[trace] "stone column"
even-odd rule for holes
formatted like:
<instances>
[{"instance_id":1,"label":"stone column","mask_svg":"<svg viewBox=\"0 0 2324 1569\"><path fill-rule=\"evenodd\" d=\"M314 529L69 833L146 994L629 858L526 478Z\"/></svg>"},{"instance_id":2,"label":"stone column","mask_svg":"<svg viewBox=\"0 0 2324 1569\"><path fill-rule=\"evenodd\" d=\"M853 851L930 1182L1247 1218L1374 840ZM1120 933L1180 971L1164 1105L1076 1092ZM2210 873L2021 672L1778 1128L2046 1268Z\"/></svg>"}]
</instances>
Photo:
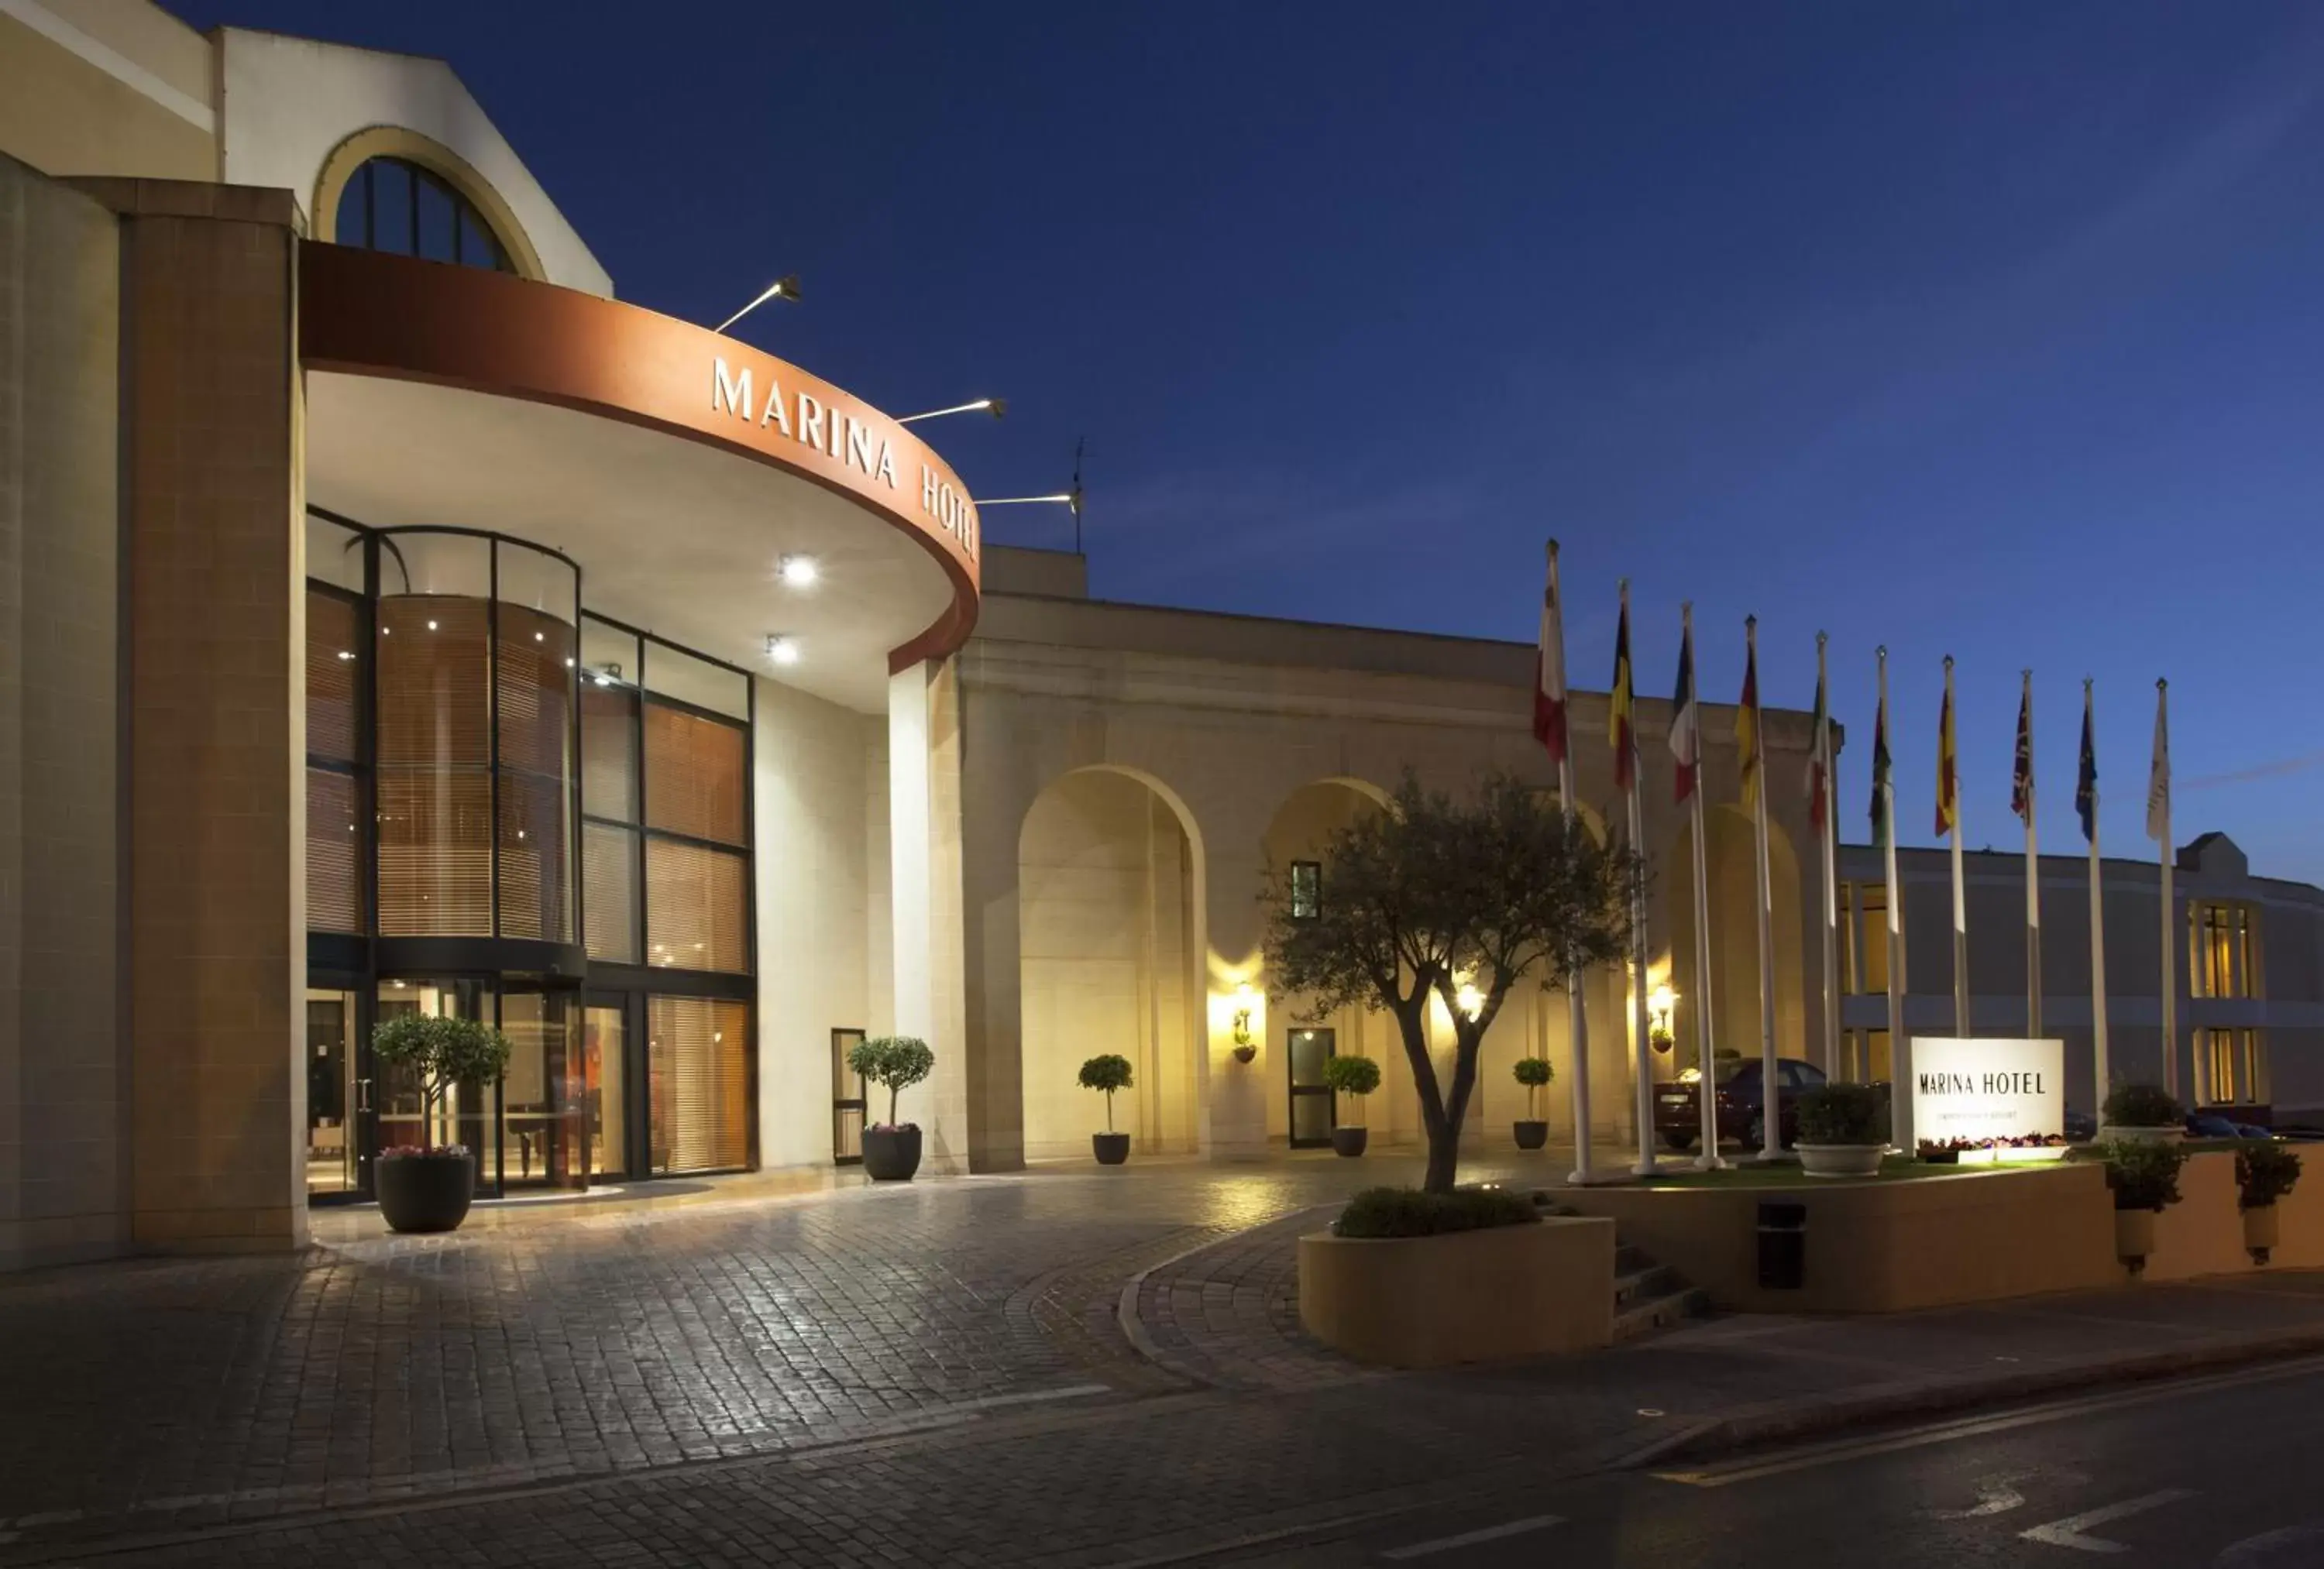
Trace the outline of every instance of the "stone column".
<instances>
[{"instance_id":1,"label":"stone column","mask_svg":"<svg viewBox=\"0 0 2324 1569\"><path fill-rule=\"evenodd\" d=\"M926 1159L931 1170L955 1174L969 1170L970 1134L962 949L959 712L957 681L937 662L925 662L891 675L889 696L890 836L892 916L894 1019L896 1033L925 1038L936 1056L931 1079L906 1095L923 1109L910 1119L923 1123Z\"/></svg>"},{"instance_id":2,"label":"stone column","mask_svg":"<svg viewBox=\"0 0 2324 1569\"><path fill-rule=\"evenodd\" d=\"M293 283L296 214L290 192L158 181L90 180L81 187L122 216L123 705L126 712L126 901L132 1240L143 1249L210 1251L297 1247L307 1238L303 1152L304 829L303 528Z\"/></svg>"}]
</instances>

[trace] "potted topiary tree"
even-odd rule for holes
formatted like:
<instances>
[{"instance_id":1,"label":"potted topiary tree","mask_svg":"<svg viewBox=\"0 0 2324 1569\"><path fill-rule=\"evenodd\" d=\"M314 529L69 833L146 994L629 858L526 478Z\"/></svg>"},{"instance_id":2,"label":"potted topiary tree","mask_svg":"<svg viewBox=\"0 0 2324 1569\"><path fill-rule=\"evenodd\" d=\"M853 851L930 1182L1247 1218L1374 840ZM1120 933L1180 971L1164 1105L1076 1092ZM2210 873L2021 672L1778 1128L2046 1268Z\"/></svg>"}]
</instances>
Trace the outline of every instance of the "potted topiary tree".
<instances>
[{"instance_id":1,"label":"potted topiary tree","mask_svg":"<svg viewBox=\"0 0 2324 1569\"><path fill-rule=\"evenodd\" d=\"M1804 1175L1819 1177L1877 1176L1889 1138L1886 1098L1878 1086L1851 1084L1829 1084L1802 1095L1797 1101L1795 1149Z\"/></svg>"},{"instance_id":2,"label":"potted topiary tree","mask_svg":"<svg viewBox=\"0 0 2324 1569\"><path fill-rule=\"evenodd\" d=\"M503 1032L475 1020L410 1014L379 1022L373 1033L373 1051L378 1062L402 1066L418 1080L421 1100L422 1145L384 1149L374 1163L374 1181L383 1217L398 1233L439 1233L457 1229L473 1203L476 1172L473 1152L462 1144L435 1145L432 1137L438 1110L446 1105L457 1084L486 1085L502 1078L512 1049Z\"/></svg>"},{"instance_id":3,"label":"potted topiary tree","mask_svg":"<svg viewBox=\"0 0 2324 1569\"><path fill-rule=\"evenodd\" d=\"M2301 1173L2301 1157L2273 1139L2254 1139L2238 1145L2236 1154L2236 1171L2245 1243L2255 1264L2265 1264L2279 1238L2277 1200L2292 1191Z\"/></svg>"},{"instance_id":4,"label":"potted topiary tree","mask_svg":"<svg viewBox=\"0 0 2324 1569\"><path fill-rule=\"evenodd\" d=\"M1130 1151L1130 1134L1113 1131L1111 1112L1113 1093L1133 1086L1132 1066L1127 1059L1117 1054L1103 1054L1086 1060L1079 1069L1078 1081L1082 1087L1103 1092L1106 1104L1107 1131L1092 1134L1096 1161L1107 1165L1123 1165Z\"/></svg>"},{"instance_id":5,"label":"potted topiary tree","mask_svg":"<svg viewBox=\"0 0 2324 1569\"><path fill-rule=\"evenodd\" d=\"M2184 1136L2184 1109L2179 1101L2162 1087L2152 1084L2133 1083L2117 1086L2104 1100L2098 1140L2110 1143L2132 1142L2179 1142Z\"/></svg>"},{"instance_id":6,"label":"potted topiary tree","mask_svg":"<svg viewBox=\"0 0 2324 1569\"><path fill-rule=\"evenodd\" d=\"M890 1091L890 1115L887 1123L864 1128L862 1138L864 1170L873 1180L910 1180L921 1159L922 1140L919 1126L897 1123L897 1103L899 1091L927 1079L933 1069L933 1052L924 1040L907 1036L881 1036L859 1041L848 1051L847 1069L868 1083L882 1085Z\"/></svg>"},{"instance_id":7,"label":"potted topiary tree","mask_svg":"<svg viewBox=\"0 0 2324 1569\"><path fill-rule=\"evenodd\" d=\"M1378 1089L1382 1078L1378 1062L1361 1056L1333 1056L1327 1058L1323 1065L1323 1081L1338 1096L1352 1096L1360 1111L1362 1098ZM1336 1153L1345 1158L1363 1155L1368 1143L1368 1127L1360 1124L1334 1125L1332 1141Z\"/></svg>"},{"instance_id":8,"label":"potted topiary tree","mask_svg":"<svg viewBox=\"0 0 2324 1569\"><path fill-rule=\"evenodd\" d=\"M1545 1059L1529 1056L1517 1060L1513 1066L1513 1077L1526 1091L1526 1118L1514 1123L1514 1137L1518 1149L1532 1151L1545 1148L1548 1132L1548 1122L1539 1115L1538 1097L1541 1087L1552 1082L1554 1076L1553 1065Z\"/></svg>"},{"instance_id":9,"label":"potted topiary tree","mask_svg":"<svg viewBox=\"0 0 2324 1569\"><path fill-rule=\"evenodd\" d=\"M2114 1195L2117 1256L2136 1276L2153 1250L2156 1216L2165 1207L2181 1199L2176 1180L2188 1153L2173 1143L2145 1140L2122 1140L2100 1145L2106 1167L2107 1183Z\"/></svg>"}]
</instances>

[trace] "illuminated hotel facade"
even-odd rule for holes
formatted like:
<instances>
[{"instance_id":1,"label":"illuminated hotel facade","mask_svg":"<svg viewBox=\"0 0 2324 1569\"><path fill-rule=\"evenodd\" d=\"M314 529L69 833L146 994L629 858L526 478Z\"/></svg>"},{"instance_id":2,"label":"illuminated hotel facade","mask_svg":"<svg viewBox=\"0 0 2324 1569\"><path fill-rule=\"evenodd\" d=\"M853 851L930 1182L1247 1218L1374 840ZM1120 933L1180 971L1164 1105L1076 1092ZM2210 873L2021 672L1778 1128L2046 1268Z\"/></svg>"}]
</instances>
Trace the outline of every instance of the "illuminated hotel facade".
<instances>
[{"instance_id":1,"label":"illuminated hotel facade","mask_svg":"<svg viewBox=\"0 0 2324 1569\"><path fill-rule=\"evenodd\" d=\"M1258 959L1260 876L1304 860L1406 771L1456 789L1491 766L1550 775L1527 731L1531 647L1091 601L1080 556L986 546L968 485L911 429L819 376L706 329L621 302L595 257L443 62L229 28L200 35L143 0L11 0L0 8L0 1267L151 1251L295 1247L314 1206L364 1199L379 1151L432 1138L472 1145L486 1195L749 1170L832 1170L855 1155L865 1108L838 1060L865 1032L924 1035L938 1067L904 1102L937 1172L993 1171L1086 1152L1095 1111L1073 1069L1096 1051L1130 1056L1138 1082L1117 1106L1139 1151L1233 1158L1327 1142L1334 1111L1319 1065L1333 1051L1397 1057L1386 1021L1268 999ZM2283 1092L2316 1039L2319 933L2315 890L2267 885L2265 997L2235 999L2214 1026ZM420 1010L495 1022L516 1045L501 1083L466 1086L433 1125L365 1044L377 1021ZM1808 1056L1822 994L1816 854L1803 802L1773 802L1779 1040ZM1648 942L1685 1042L1696 1002L1685 828L1659 790L1646 817L1657 864ZM1563 1000L1523 987L1489 1038L1476 1136L1507 1141L1517 1056L1544 1054L1573 1078ZM1624 982L1609 972L1586 989L1597 1136L1632 1139ZM1718 931L1751 932L1752 837L1739 806L1711 811L1709 885ZM1719 941L1715 1035L1749 1053L1759 1039L1755 942ZM1393 1066L1369 1115L1377 1144L1416 1139L1418 1109ZM1738 798L1730 713L1710 711L1704 778L1713 802ZM1576 791L1594 827L1615 804L1609 757L1584 744ZM1772 777L1802 770L1806 716L1768 713ZM2203 904L2232 905L2258 881L2221 866ZM1648 701L1638 716L1649 757L1662 756L1667 709ZM1602 734L1603 698L1576 693L1577 735ZM1849 997L1849 1051L1885 1051ZM2124 1018L2116 1060L2136 1062L2136 1020Z\"/></svg>"}]
</instances>

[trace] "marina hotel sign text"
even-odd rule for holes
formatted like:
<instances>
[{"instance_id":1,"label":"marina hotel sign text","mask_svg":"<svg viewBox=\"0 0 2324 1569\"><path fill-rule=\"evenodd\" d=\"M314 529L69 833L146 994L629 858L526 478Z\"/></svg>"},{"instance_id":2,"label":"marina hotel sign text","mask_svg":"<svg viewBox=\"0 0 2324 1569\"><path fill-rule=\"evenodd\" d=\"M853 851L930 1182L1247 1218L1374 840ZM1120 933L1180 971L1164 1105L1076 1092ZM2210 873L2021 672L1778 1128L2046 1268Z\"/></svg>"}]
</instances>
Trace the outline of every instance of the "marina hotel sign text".
<instances>
[{"instance_id":1,"label":"marina hotel sign text","mask_svg":"<svg viewBox=\"0 0 2324 1569\"><path fill-rule=\"evenodd\" d=\"M1919 1140L2024 1140L2063 1133L2063 1044L2062 1041L1915 1037L1912 1043L1912 1130Z\"/></svg>"},{"instance_id":2,"label":"marina hotel sign text","mask_svg":"<svg viewBox=\"0 0 2324 1569\"><path fill-rule=\"evenodd\" d=\"M766 372L763 390L755 385L756 371L747 364L737 372L722 355L713 359L709 389L712 411L738 420L763 435L773 433L814 451L845 471L860 471L866 483L882 483L892 492L901 489L890 436L802 390L788 399L772 372ZM915 463L921 512L938 528L954 537L973 561L979 552L974 505L945 477L925 461Z\"/></svg>"}]
</instances>

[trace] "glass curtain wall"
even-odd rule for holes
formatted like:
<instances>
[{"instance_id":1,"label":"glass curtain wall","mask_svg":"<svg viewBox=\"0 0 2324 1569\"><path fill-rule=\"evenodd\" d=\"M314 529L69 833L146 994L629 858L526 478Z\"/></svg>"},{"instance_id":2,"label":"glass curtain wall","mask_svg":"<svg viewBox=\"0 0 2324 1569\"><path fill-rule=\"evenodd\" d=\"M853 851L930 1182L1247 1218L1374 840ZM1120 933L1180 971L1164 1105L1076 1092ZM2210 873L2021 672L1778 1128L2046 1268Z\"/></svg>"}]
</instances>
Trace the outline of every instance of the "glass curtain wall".
<instances>
[{"instance_id":1,"label":"glass curtain wall","mask_svg":"<svg viewBox=\"0 0 2324 1569\"><path fill-rule=\"evenodd\" d=\"M583 865L595 1036L601 1041L638 1038L643 1059L641 1120L620 1099L621 1079L598 1069L599 1123L637 1140L627 1158L654 1175L748 1167L753 1157L752 948L750 767L752 696L747 674L592 616L582 626Z\"/></svg>"}]
</instances>

